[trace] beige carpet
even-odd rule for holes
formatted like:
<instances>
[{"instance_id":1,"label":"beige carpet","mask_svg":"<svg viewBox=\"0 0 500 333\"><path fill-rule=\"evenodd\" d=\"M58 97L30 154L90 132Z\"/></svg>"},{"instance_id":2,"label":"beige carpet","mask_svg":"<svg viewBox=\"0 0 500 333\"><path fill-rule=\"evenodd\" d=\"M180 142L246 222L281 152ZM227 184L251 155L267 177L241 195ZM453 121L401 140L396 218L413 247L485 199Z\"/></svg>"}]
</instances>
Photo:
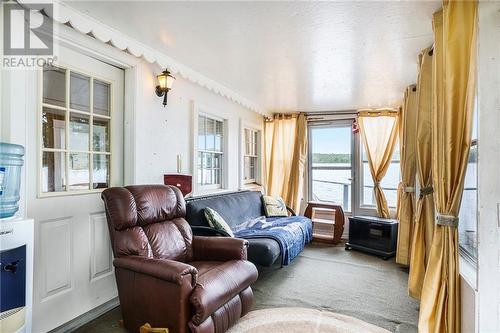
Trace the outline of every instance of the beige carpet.
<instances>
[{"instance_id":1,"label":"beige carpet","mask_svg":"<svg viewBox=\"0 0 500 333\"><path fill-rule=\"evenodd\" d=\"M337 314L332 312L313 309L299 308L277 308L252 311L240 320L228 333L266 333L270 332L277 333L356 333L389 333L389 331L357 319L348 316Z\"/></svg>"}]
</instances>

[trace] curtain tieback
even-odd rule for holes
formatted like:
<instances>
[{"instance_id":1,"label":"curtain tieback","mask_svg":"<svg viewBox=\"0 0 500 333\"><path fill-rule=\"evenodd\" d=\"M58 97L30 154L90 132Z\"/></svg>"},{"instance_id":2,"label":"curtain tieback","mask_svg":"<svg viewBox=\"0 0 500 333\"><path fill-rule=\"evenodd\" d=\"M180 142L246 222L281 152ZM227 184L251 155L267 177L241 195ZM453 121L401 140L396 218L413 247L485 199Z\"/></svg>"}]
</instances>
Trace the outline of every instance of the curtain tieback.
<instances>
[{"instance_id":1,"label":"curtain tieback","mask_svg":"<svg viewBox=\"0 0 500 333\"><path fill-rule=\"evenodd\" d=\"M451 215L446 215L437 213L436 216L436 224L444 226L458 227L459 219L458 217Z\"/></svg>"},{"instance_id":2,"label":"curtain tieback","mask_svg":"<svg viewBox=\"0 0 500 333\"><path fill-rule=\"evenodd\" d=\"M374 182L374 187L380 187L380 182Z\"/></svg>"},{"instance_id":3,"label":"curtain tieback","mask_svg":"<svg viewBox=\"0 0 500 333\"><path fill-rule=\"evenodd\" d=\"M404 182L400 182L398 186L399 190L400 190L405 193L414 193L415 191L415 187L413 186L406 186L408 185Z\"/></svg>"},{"instance_id":4,"label":"curtain tieback","mask_svg":"<svg viewBox=\"0 0 500 333\"><path fill-rule=\"evenodd\" d=\"M434 193L434 190L432 186L428 186L420 189L420 192L419 197L422 198L427 195Z\"/></svg>"},{"instance_id":5,"label":"curtain tieback","mask_svg":"<svg viewBox=\"0 0 500 333\"><path fill-rule=\"evenodd\" d=\"M403 186L403 192L408 193L414 193L415 191L415 187L411 186Z\"/></svg>"}]
</instances>

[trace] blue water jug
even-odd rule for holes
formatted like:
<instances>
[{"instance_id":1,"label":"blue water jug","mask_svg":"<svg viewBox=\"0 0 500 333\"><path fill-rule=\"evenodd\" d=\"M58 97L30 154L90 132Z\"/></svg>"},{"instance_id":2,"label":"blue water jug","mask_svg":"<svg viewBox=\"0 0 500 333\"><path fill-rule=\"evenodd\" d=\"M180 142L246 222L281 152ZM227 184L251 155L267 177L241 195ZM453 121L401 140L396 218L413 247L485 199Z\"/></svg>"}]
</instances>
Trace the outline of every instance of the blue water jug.
<instances>
[{"instance_id":1,"label":"blue water jug","mask_svg":"<svg viewBox=\"0 0 500 333\"><path fill-rule=\"evenodd\" d=\"M4 143L0 142L0 218L5 218L13 216L18 211L19 207L18 202L20 198L19 191L20 191L21 173L21 169L23 165L24 147L19 145Z\"/></svg>"}]
</instances>

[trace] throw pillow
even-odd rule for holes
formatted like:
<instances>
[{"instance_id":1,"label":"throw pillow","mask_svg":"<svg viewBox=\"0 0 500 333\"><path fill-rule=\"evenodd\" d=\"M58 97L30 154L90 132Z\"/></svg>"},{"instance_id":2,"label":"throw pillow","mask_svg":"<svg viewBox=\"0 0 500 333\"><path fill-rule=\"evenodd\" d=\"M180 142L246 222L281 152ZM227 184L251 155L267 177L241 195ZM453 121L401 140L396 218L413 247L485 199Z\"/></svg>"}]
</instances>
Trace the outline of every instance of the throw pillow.
<instances>
[{"instance_id":1,"label":"throw pillow","mask_svg":"<svg viewBox=\"0 0 500 333\"><path fill-rule=\"evenodd\" d=\"M208 207L204 209L204 214L207 221L210 226L211 227L217 230L226 232L228 234L232 237L234 237L234 233L232 231L230 227L224 219L214 210Z\"/></svg>"},{"instance_id":2,"label":"throw pillow","mask_svg":"<svg viewBox=\"0 0 500 333\"><path fill-rule=\"evenodd\" d=\"M263 196L262 198L265 212L267 217L269 217L288 216L288 212L285 203L281 197Z\"/></svg>"}]
</instances>

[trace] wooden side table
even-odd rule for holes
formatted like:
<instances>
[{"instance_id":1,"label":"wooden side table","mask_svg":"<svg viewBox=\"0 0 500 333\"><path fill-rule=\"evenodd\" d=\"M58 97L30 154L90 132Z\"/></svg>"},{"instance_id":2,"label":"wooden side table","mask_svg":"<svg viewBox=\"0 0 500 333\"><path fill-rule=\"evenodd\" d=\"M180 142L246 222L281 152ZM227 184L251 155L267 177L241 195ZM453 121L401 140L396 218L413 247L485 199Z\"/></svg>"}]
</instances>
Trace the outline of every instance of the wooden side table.
<instances>
[{"instance_id":1,"label":"wooden side table","mask_svg":"<svg viewBox=\"0 0 500 333\"><path fill-rule=\"evenodd\" d=\"M304 215L312 220L313 224L313 239L319 241L327 242L335 244L340 243L344 228L345 218L343 210L341 206L336 204L321 202L310 201L307 206Z\"/></svg>"}]
</instances>

